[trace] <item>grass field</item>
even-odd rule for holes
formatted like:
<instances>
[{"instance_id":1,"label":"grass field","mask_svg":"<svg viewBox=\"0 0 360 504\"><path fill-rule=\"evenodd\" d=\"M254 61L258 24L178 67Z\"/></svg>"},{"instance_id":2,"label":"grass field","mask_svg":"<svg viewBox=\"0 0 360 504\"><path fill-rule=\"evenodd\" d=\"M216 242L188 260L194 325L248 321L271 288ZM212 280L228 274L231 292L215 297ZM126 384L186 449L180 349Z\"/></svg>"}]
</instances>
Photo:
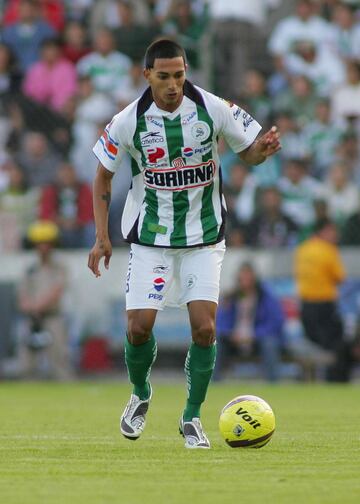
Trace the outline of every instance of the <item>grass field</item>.
<instances>
[{"instance_id":1,"label":"grass field","mask_svg":"<svg viewBox=\"0 0 360 504\"><path fill-rule=\"evenodd\" d=\"M5 504L65 503L74 504L122 503L127 504L213 504L242 503L341 504L360 503L360 387L352 386L297 385L275 386L243 384L212 385L203 414L203 423L212 442L211 451L184 450L182 438L177 433L178 419L185 394L184 384L153 383L155 392L146 430L141 440L131 442L123 439L118 430L118 417L128 397L130 387L123 383L86 382L73 384L19 383L0 383L0 503ZM271 442L262 449L232 449L223 443L217 430L218 411L231 397L245 393L260 395L272 405L276 415L277 429Z\"/></svg>"}]
</instances>

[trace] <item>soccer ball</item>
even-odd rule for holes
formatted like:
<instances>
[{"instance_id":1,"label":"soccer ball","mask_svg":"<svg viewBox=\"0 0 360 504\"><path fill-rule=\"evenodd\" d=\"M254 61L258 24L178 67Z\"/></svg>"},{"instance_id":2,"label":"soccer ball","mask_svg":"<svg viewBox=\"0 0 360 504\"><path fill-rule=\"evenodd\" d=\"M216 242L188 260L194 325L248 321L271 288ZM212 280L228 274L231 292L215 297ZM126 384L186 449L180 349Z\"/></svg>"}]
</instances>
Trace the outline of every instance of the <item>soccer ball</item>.
<instances>
[{"instance_id":1,"label":"soccer ball","mask_svg":"<svg viewBox=\"0 0 360 504\"><path fill-rule=\"evenodd\" d=\"M275 416L269 404L259 397L251 395L245 395L236 397L225 405L221 413L219 421L219 426L220 432L227 444L234 448L242 447L247 448L259 448L265 445L270 441L275 429Z\"/></svg>"}]
</instances>

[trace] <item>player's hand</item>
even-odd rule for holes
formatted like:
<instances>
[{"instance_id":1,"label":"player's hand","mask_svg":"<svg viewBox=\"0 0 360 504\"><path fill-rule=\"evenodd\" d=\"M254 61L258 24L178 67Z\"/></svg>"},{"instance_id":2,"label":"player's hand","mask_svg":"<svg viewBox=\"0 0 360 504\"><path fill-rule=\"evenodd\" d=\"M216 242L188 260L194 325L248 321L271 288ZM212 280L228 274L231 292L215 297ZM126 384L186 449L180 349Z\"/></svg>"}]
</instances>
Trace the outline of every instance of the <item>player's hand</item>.
<instances>
[{"instance_id":1,"label":"player's hand","mask_svg":"<svg viewBox=\"0 0 360 504\"><path fill-rule=\"evenodd\" d=\"M97 239L94 246L89 254L88 262L88 266L93 273L96 277L100 277L101 275L99 268L100 261L104 256L104 265L106 269L109 269L109 265L112 252L112 247L111 243L109 239Z\"/></svg>"},{"instance_id":2,"label":"player's hand","mask_svg":"<svg viewBox=\"0 0 360 504\"><path fill-rule=\"evenodd\" d=\"M278 131L276 126L272 126L270 130L260 137L257 141L257 146L260 154L266 157L273 155L281 149L280 139L280 135Z\"/></svg>"}]
</instances>

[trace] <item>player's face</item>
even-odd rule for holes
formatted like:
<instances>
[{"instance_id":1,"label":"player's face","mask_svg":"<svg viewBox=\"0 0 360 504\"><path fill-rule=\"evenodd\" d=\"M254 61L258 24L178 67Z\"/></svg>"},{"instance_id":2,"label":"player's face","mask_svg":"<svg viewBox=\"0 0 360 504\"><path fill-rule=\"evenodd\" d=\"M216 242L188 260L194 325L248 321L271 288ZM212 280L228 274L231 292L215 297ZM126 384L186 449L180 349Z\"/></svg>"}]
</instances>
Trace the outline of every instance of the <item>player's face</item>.
<instances>
[{"instance_id":1,"label":"player's face","mask_svg":"<svg viewBox=\"0 0 360 504\"><path fill-rule=\"evenodd\" d=\"M181 103L183 96L183 87L185 80L186 67L182 57L177 57L173 58L163 59L157 58L155 60L153 68L144 70L144 75L151 87L155 103L162 109L170 112L174 111Z\"/></svg>"}]
</instances>

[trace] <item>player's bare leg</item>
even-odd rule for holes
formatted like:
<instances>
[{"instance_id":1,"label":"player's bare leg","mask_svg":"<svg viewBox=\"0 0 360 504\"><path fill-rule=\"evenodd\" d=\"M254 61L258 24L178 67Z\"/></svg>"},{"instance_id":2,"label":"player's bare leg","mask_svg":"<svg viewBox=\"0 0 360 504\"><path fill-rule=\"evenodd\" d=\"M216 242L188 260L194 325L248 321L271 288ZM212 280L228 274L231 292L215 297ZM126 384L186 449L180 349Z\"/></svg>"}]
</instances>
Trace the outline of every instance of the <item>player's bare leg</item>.
<instances>
[{"instance_id":1,"label":"player's bare leg","mask_svg":"<svg viewBox=\"0 0 360 504\"><path fill-rule=\"evenodd\" d=\"M188 304L189 315L192 332L192 343L188 352L185 365L185 372L187 377L188 387L188 397L185 409L182 417L180 421L180 433L185 437L185 447L190 448L210 448L210 443L203 430L200 420L200 408L205 399L208 387L212 374L214 368L216 355L215 336L215 331L216 303L208 301L193 301Z\"/></svg>"},{"instance_id":2,"label":"player's bare leg","mask_svg":"<svg viewBox=\"0 0 360 504\"><path fill-rule=\"evenodd\" d=\"M156 357L157 348L155 339L152 332L156 317L157 310L149 309L142 309L140 310L130 310L127 312L128 318L128 328L127 337L125 343L125 359L128 371L129 378L134 388L129 401L121 417L120 424L120 430L125 437L132 440L138 439L145 428L145 419L146 415L152 395L152 390L149 381L149 377L152 365Z\"/></svg>"}]
</instances>

